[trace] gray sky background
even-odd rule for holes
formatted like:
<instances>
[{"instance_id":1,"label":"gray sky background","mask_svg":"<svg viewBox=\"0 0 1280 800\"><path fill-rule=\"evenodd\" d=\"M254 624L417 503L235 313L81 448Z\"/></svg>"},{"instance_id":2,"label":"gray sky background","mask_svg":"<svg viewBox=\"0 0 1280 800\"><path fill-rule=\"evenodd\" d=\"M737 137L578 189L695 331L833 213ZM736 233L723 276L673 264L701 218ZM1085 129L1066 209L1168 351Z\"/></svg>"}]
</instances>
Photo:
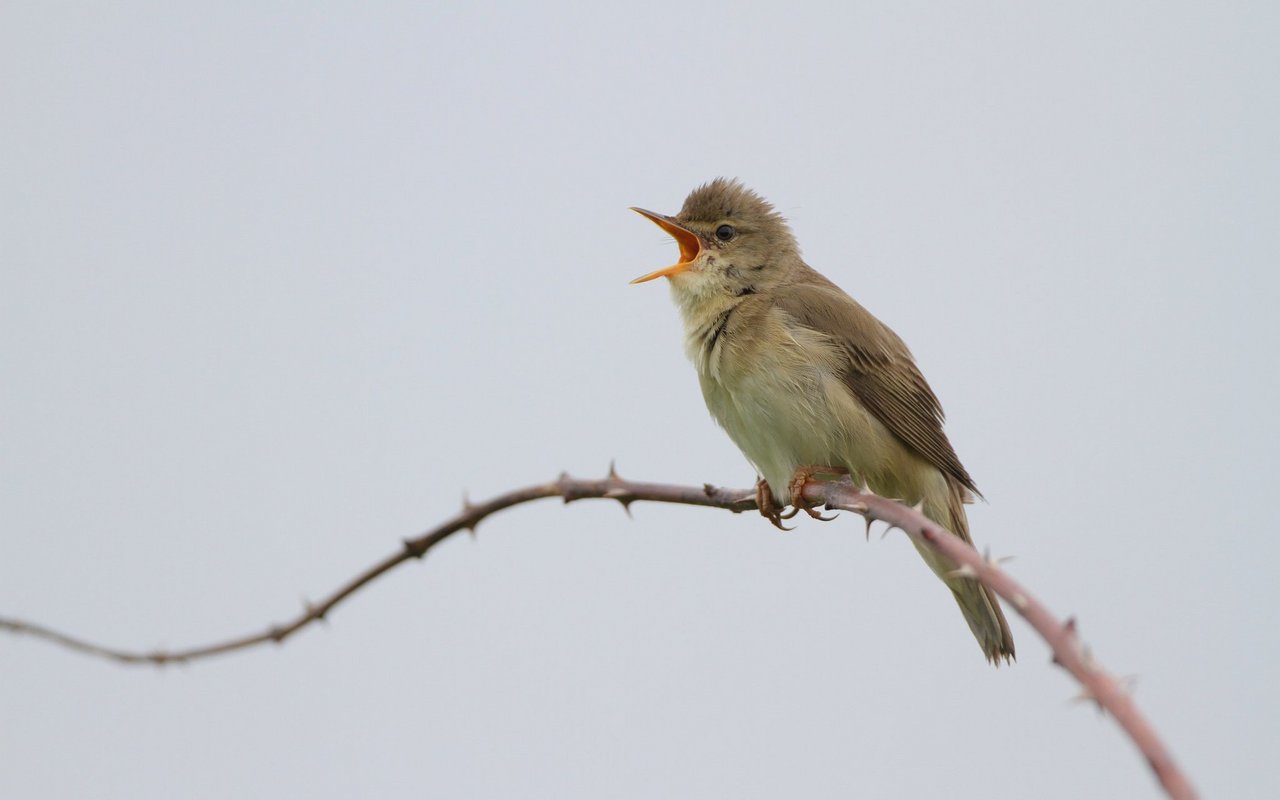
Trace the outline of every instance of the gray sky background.
<instances>
[{"instance_id":1,"label":"gray sky background","mask_svg":"<svg viewBox=\"0 0 1280 800\"><path fill-rule=\"evenodd\" d=\"M675 245L627 206L675 211L690 188L717 175L739 176L790 216L807 258L905 337L948 411L951 439L990 502L970 509L973 532L1057 612L1077 615L1085 638L1113 671L1140 676L1136 697L1207 797L1275 798L1280 709L1276 518L1280 219L1280 7L1273 3L841 4L705 6L658 2L626 5L422 6L5 4L0 23L0 610L123 647L178 647L264 628L474 498L571 473L599 477L612 459L633 479L749 486L753 472L705 411L666 289L626 281L671 261ZM1151 775L1111 721L1069 700L1077 691L1024 623L1012 620L1021 660L1010 670L986 666L949 596L899 535L866 543L856 517L781 534L756 516L638 504L630 521L616 505L545 503L506 513L380 581L290 644L164 671L119 668L27 640L0 636L0 795L6 798L441 797L461 798L1158 797Z\"/></svg>"}]
</instances>

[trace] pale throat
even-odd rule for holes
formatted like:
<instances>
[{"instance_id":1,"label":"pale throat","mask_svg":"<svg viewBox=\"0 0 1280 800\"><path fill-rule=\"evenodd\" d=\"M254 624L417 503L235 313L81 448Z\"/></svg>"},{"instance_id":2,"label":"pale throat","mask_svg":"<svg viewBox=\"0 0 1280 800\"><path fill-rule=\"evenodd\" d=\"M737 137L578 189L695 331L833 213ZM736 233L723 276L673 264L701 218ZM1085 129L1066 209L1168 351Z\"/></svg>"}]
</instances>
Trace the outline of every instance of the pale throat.
<instances>
[{"instance_id":1,"label":"pale throat","mask_svg":"<svg viewBox=\"0 0 1280 800\"><path fill-rule=\"evenodd\" d=\"M669 281L672 298L680 313L687 332L701 328L737 304L741 300L731 289L723 272L717 268L714 257L707 257L688 270L675 276Z\"/></svg>"}]
</instances>

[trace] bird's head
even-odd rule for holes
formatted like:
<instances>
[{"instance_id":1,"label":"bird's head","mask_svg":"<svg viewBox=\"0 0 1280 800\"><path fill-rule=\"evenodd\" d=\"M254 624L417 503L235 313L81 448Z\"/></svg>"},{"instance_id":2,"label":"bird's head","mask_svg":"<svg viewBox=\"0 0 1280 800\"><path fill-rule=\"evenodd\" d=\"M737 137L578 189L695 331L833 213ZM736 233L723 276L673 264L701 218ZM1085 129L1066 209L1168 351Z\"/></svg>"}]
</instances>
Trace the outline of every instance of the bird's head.
<instances>
[{"instance_id":1,"label":"bird's head","mask_svg":"<svg viewBox=\"0 0 1280 800\"><path fill-rule=\"evenodd\" d=\"M676 290L699 294L709 293L750 294L773 285L784 277L788 266L798 260L798 249L794 237L785 221L766 200L736 180L719 178L692 191L678 215L671 217L638 208L633 209L659 226L676 240L681 255L677 263L635 279L631 283L640 283L666 276Z\"/></svg>"}]
</instances>

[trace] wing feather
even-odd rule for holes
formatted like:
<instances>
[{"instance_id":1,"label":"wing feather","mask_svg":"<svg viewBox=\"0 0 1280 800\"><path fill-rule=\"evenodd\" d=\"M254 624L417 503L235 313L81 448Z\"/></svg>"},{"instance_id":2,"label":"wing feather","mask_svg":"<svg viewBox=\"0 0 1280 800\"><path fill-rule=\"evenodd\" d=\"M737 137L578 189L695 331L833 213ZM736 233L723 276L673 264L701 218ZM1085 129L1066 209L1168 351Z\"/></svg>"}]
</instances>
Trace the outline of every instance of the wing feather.
<instances>
[{"instance_id":1,"label":"wing feather","mask_svg":"<svg viewBox=\"0 0 1280 800\"><path fill-rule=\"evenodd\" d=\"M910 351L896 334L840 289L816 272L809 270L804 280L791 284L786 292L775 293L774 304L799 323L829 336L846 357L845 383L855 395L894 435L946 475L976 494L976 486L958 458L943 429L944 414L940 403L916 365Z\"/></svg>"}]
</instances>

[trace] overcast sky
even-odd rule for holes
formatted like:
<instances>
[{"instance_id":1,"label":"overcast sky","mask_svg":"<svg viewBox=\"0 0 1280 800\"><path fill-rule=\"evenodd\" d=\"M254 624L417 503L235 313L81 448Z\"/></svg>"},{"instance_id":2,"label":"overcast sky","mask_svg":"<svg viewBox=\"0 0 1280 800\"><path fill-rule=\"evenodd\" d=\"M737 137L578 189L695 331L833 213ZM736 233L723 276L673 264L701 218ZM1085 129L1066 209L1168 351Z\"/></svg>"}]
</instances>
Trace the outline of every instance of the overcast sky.
<instances>
[{"instance_id":1,"label":"overcast sky","mask_svg":"<svg viewBox=\"0 0 1280 800\"><path fill-rule=\"evenodd\" d=\"M258 630L285 617L473 499L570 473L599 477L613 457L626 478L749 487L755 474L705 411L665 286L626 281L672 261L676 246L627 206L675 212L690 188L718 175L739 176L789 216L808 259L907 340L948 412L948 434L989 502L969 509L973 534L1059 614L1074 614L1091 648L1115 673L1139 676L1136 697L1206 797L1276 798L1280 734L1280 536L1276 532L1280 262L1280 7L1273 3L923 4L545 4L458 9L432 4L14 4L0 12L0 611L127 648L179 647ZM0 636L0 796L7 798L536 798L1159 797L1146 765L1110 720L1069 699L1078 691L1021 619L1012 619L1020 662L996 671L984 662L949 595L900 536L865 541L856 517L780 533L756 516L680 507L545 502L508 512L384 578L290 643L169 670L121 668L13 636Z\"/></svg>"}]
</instances>

